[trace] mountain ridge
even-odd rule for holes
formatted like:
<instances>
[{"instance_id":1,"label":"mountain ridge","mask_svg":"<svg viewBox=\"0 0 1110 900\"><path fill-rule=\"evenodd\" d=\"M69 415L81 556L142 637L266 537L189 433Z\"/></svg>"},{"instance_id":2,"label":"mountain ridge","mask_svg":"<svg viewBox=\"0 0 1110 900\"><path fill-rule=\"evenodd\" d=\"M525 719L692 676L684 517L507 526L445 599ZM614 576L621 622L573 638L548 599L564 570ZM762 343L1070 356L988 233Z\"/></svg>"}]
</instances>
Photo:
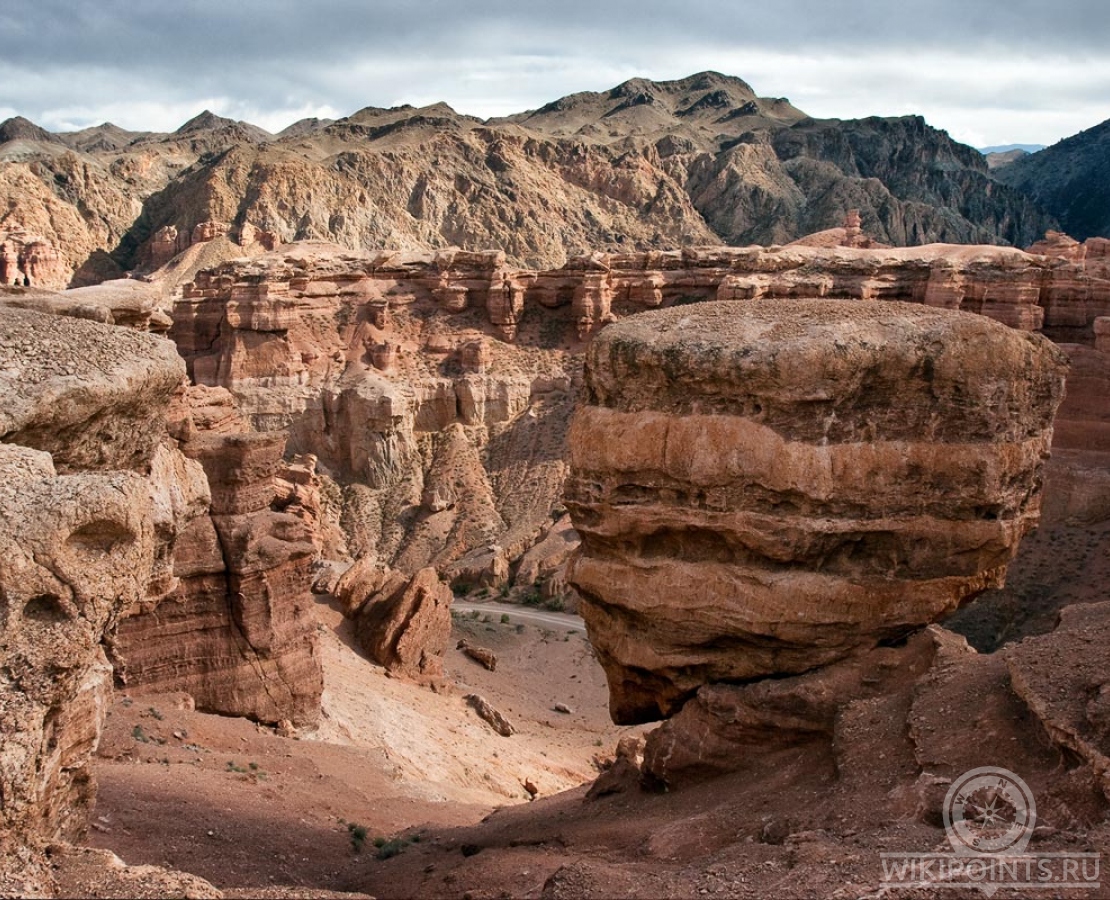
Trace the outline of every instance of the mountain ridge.
<instances>
[{"instance_id":1,"label":"mountain ridge","mask_svg":"<svg viewBox=\"0 0 1110 900\"><path fill-rule=\"evenodd\" d=\"M484 120L457 112L446 103L364 108L337 120L301 121L278 135L204 110L170 134L129 132L106 125L46 141L30 122L9 130L33 136L0 172L0 200L8 201L0 229L18 228L43 236L63 253L77 284L111 270L141 268L151 263L151 242L163 228L188 237L197 228L235 233L247 226L272 234L274 240L326 239L348 247L501 249L517 264L543 268L561 265L568 257L593 250L668 249L692 245L782 243L841 224L849 209L859 209L864 230L884 243L907 244L941 241L1028 244L1058 224L1019 192L993 181L983 156L917 117L814 120L784 98L759 98L746 80L704 71L673 82L634 78L601 92L579 92L512 116Z\"/></svg>"}]
</instances>

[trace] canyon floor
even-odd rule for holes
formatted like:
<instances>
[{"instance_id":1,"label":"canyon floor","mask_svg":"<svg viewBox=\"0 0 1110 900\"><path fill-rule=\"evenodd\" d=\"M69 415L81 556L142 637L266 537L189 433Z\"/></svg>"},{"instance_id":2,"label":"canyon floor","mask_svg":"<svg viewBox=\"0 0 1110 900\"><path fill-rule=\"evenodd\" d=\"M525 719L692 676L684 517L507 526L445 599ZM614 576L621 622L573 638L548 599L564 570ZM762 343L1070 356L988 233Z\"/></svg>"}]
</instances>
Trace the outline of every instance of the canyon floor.
<instances>
[{"instance_id":1,"label":"canyon floor","mask_svg":"<svg viewBox=\"0 0 1110 900\"><path fill-rule=\"evenodd\" d=\"M599 773L593 758L608 756L621 734L638 729L619 729L609 721L604 675L576 618L541 612L552 624L528 624L529 609L456 612L452 645L461 637L496 651L498 668L491 673L453 648L446 659L447 684L438 692L393 678L361 656L350 634L350 623L324 598L315 605L325 672L324 716L317 732L292 739L245 720L190 711L184 695L119 696L109 716L96 771L100 786L89 844L114 851L130 864L155 864L200 875L226 892L238 889L251 896L261 886L276 885L317 891L336 888L359 876L362 860L391 852L374 846L402 834L396 846L410 844L435 830L475 824L498 807L528 803L527 780L545 797L592 780ZM481 693L514 724L517 733L507 738L497 735L466 706L464 696ZM567 705L571 713L556 712L556 703Z\"/></svg>"},{"instance_id":2,"label":"canyon floor","mask_svg":"<svg viewBox=\"0 0 1110 900\"><path fill-rule=\"evenodd\" d=\"M645 730L616 728L609 720L604 675L576 618L541 612L568 626L528 623L529 608L459 602L452 643L463 637L497 652L498 668L490 673L454 648L448 653L446 683L438 692L393 678L362 657L336 604L324 596L315 605L325 671L324 718L317 732L289 738L247 721L190 711L183 695L118 696L109 717L96 770L100 786L90 845L114 851L129 864L156 864L202 876L229 896L513 897L782 896L883 897L880 852L946 850L942 828L921 815L920 801L890 789L915 768L900 739L876 725L865 737L867 753L857 777L836 773L841 761L808 745L753 755L749 770L671 792L650 793L626 778L610 795L589 799L586 791L621 736ZM1108 556L1106 529L1048 526L1027 540L1005 591L989 593L949 622L982 649L1052 629L1062 605L1099 599L1095 584ZM1056 821L1047 808L1034 842L1038 852L1089 851L1110 848L1110 836L1093 808L1088 821ZM982 717L954 727L942 708L936 727L951 730L954 748L976 733L980 753L1019 739L1037 724L999 708L984 732ZM494 733L464 703L467 694L481 693L513 722L518 732L507 739ZM946 703L974 711L982 684L971 676ZM898 892L898 897L981 896L937 887ZM1058 765L1046 741L1041 765ZM526 780L539 790L530 804Z\"/></svg>"}]
</instances>

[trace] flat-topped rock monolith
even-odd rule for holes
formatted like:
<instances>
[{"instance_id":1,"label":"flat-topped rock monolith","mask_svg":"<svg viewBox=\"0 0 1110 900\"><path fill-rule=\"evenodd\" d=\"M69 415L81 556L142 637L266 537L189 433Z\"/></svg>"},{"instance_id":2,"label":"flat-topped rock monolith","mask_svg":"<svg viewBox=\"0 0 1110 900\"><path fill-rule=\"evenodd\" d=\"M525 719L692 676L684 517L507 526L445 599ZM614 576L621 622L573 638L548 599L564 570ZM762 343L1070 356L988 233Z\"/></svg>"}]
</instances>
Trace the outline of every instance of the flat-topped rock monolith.
<instances>
[{"instance_id":1,"label":"flat-topped rock monolith","mask_svg":"<svg viewBox=\"0 0 1110 900\"><path fill-rule=\"evenodd\" d=\"M608 676L613 719L627 724L669 716L702 685L804 672L906 634L945 615L982 590L1000 585L1021 538L1036 523L1054 413L1062 397L1066 359L1048 340L975 315L896 303L814 300L706 303L645 313L603 330L587 351L585 396L572 422L566 503L583 543L567 577L580 592L591 639Z\"/></svg>"}]
</instances>

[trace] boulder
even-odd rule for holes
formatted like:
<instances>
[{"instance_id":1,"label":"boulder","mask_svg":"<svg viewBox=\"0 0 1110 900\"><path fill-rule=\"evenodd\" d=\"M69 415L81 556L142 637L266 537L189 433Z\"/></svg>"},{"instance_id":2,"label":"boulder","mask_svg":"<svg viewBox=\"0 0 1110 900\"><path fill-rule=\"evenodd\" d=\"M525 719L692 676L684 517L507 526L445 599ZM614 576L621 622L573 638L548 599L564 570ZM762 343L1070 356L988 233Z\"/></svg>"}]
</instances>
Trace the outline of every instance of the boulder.
<instances>
[{"instance_id":1,"label":"boulder","mask_svg":"<svg viewBox=\"0 0 1110 900\"><path fill-rule=\"evenodd\" d=\"M605 329L587 350L585 398L572 421L566 503L583 544L567 572L610 686L610 709L615 722L632 723L668 716L704 684L800 673L900 637L939 618L988 587L1000 585L1020 539L1038 520L1043 465L1048 453L1053 416L1062 396L1066 357L1047 340L974 315L897 303L798 300L700 304L650 312Z\"/></svg>"},{"instance_id":2,"label":"boulder","mask_svg":"<svg viewBox=\"0 0 1110 900\"><path fill-rule=\"evenodd\" d=\"M354 618L356 635L362 648L378 663L393 673L420 680L435 680L443 676L443 658L448 645L451 628L450 606L453 596L450 588L441 581L432 567L423 568L410 578L399 571L356 563L341 580L337 593L346 610Z\"/></svg>"}]
</instances>

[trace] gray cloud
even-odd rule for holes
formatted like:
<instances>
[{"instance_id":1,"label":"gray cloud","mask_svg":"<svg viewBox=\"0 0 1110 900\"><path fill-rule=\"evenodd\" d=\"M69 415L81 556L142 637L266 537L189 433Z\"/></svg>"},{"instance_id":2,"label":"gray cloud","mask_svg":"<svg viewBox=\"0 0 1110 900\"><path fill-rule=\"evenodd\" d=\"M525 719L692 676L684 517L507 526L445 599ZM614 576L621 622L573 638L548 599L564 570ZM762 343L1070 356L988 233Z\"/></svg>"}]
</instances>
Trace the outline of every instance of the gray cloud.
<instances>
[{"instance_id":1,"label":"gray cloud","mask_svg":"<svg viewBox=\"0 0 1110 900\"><path fill-rule=\"evenodd\" d=\"M0 111L15 111L51 128L80 127L110 118L127 127L172 128L205 106L276 129L307 113L346 114L363 106L446 100L462 110L485 116L534 107L574 90L602 90L632 75L668 79L711 67L747 79L761 94L786 95L813 114L845 117L929 110L929 121L954 131L968 110L1021 109L1024 116L1006 136L980 128L984 140L1051 140L1110 116L1094 94L1105 87L1105 0L1065 0L1048 10L1042 0L929 0L912 5L860 0L850 6L803 0L729 3L689 0L683 4L624 0L603 4L569 0L530 6L492 0L469 3L372 3L338 0L308 4L286 0L201 0L164 4L93 0L9 0L0 11L0 32L6 35L0 70Z\"/></svg>"}]
</instances>

